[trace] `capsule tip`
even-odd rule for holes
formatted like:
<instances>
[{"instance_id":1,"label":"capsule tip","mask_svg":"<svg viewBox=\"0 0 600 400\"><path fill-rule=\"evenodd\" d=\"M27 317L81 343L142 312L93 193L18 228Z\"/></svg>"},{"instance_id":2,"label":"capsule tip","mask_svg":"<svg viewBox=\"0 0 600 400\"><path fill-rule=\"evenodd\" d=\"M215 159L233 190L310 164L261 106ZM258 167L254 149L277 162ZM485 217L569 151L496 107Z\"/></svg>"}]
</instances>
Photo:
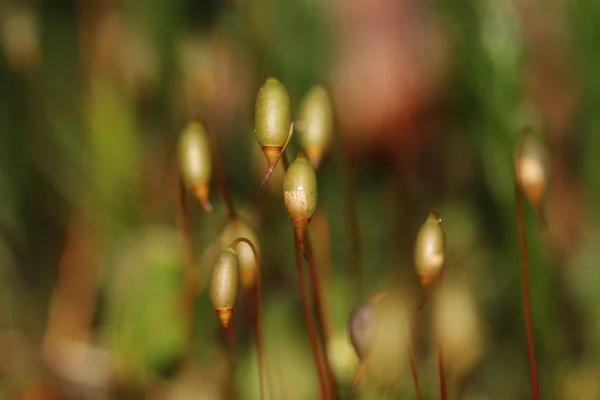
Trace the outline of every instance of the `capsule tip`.
<instances>
[{"instance_id":1,"label":"capsule tip","mask_svg":"<svg viewBox=\"0 0 600 400\"><path fill-rule=\"evenodd\" d=\"M442 220L438 211L435 210L431 210L428 215L428 219L436 222L441 223L442 221Z\"/></svg>"},{"instance_id":2,"label":"capsule tip","mask_svg":"<svg viewBox=\"0 0 600 400\"><path fill-rule=\"evenodd\" d=\"M206 212L211 212L213 208L210 202L209 197L209 184L202 184L193 188L193 193L196 198Z\"/></svg>"},{"instance_id":3,"label":"capsule tip","mask_svg":"<svg viewBox=\"0 0 600 400\"><path fill-rule=\"evenodd\" d=\"M365 365L364 361L360 361L352 382L352 388L356 388L359 385L365 370Z\"/></svg>"},{"instance_id":4,"label":"capsule tip","mask_svg":"<svg viewBox=\"0 0 600 400\"><path fill-rule=\"evenodd\" d=\"M230 323L232 316L233 308L228 308L230 309L226 309L216 310L216 313L220 320L223 327L229 338L233 337L232 336L232 333L230 327Z\"/></svg>"},{"instance_id":5,"label":"capsule tip","mask_svg":"<svg viewBox=\"0 0 600 400\"><path fill-rule=\"evenodd\" d=\"M265 185L273 173L283 150L283 147L279 146L262 146L262 149L265 155L267 162L267 170L265 175L260 185L260 189Z\"/></svg>"},{"instance_id":6,"label":"capsule tip","mask_svg":"<svg viewBox=\"0 0 600 400\"><path fill-rule=\"evenodd\" d=\"M309 161L313 168L313 169L317 170L319 167L321 163L323 155L323 151L322 147L318 146L308 146L306 149L306 155Z\"/></svg>"}]
</instances>

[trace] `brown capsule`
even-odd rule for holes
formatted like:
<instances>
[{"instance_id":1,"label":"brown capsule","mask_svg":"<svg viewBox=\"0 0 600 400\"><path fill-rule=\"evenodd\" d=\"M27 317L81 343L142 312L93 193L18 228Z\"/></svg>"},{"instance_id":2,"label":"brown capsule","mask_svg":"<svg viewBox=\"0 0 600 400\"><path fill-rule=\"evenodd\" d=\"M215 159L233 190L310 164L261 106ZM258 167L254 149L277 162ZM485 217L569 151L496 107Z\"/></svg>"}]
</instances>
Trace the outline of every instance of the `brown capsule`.
<instances>
[{"instance_id":1,"label":"brown capsule","mask_svg":"<svg viewBox=\"0 0 600 400\"><path fill-rule=\"evenodd\" d=\"M236 246L237 256L239 263L241 278L241 284L245 291L251 290L255 286L257 275L257 261L251 247L246 243L242 241ZM246 222L239 218L237 218L228 222L220 237L220 242L222 247L227 246L237 239L241 237L249 239L260 253L259 241L256 233L252 227Z\"/></svg>"},{"instance_id":2,"label":"brown capsule","mask_svg":"<svg viewBox=\"0 0 600 400\"><path fill-rule=\"evenodd\" d=\"M540 210L542 201L546 190L547 176L547 166L546 149L530 128L526 128L521 132L520 141L515 160L515 169L516 179L523 192L532 206L536 211Z\"/></svg>"},{"instance_id":3,"label":"brown capsule","mask_svg":"<svg viewBox=\"0 0 600 400\"><path fill-rule=\"evenodd\" d=\"M275 168L277 162L287 142L291 132L291 113L289 97L288 93L283 84L273 76L269 76L258 92L255 105L255 136L265 155L268 164L266 173L261 186L267 181Z\"/></svg>"},{"instance_id":4,"label":"brown capsule","mask_svg":"<svg viewBox=\"0 0 600 400\"><path fill-rule=\"evenodd\" d=\"M332 141L334 127L333 108L328 92L321 84L312 88L307 94L300 105L299 116L296 123L296 128L298 131L300 142L306 152L307 158L316 170L320 165L324 154L328 149Z\"/></svg>"},{"instance_id":5,"label":"brown capsule","mask_svg":"<svg viewBox=\"0 0 600 400\"><path fill-rule=\"evenodd\" d=\"M428 215L427 219L418 232L414 250L414 261L416 270L426 295L434 281L439 275L443 267L445 256L445 237L439 214L435 211L431 211Z\"/></svg>"},{"instance_id":6,"label":"brown capsule","mask_svg":"<svg viewBox=\"0 0 600 400\"><path fill-rule=\"evenodd\" d=\"M304 233L317 207L317 183L315 171L304 156L299 155L286 171L283 188L284 192L284 203L289 217L294 225L296 236L306 257L304 249Z\"/></svg>"},{"instance_id":7,"label":"brown capsule","mask_svg":"<svg viewBox=\"0 0 600 400\"><path fill-rule=\"evenodd\" d=\"M239 263L236 250L230 247L228 247L221 252L214 264L213 267L210 285L210 297L214 308L221 322L223 327L230 337L231 334L229 326L238 290Z\"/></svg>"},{"instance_id":8,"label":"brown capsule","mask_svg":"<svg viewBox=\"0 0 600 400\"><path fill-rule=\"evenodd\" d=\"M200 122L191 122L182 133L179 139L178 151L179 167L182 179L185 185L194 195L206 211L212 211L212 206L209 200L209 186L212 173L210 139L205 127Z\"/></svg>"}]
</instances>

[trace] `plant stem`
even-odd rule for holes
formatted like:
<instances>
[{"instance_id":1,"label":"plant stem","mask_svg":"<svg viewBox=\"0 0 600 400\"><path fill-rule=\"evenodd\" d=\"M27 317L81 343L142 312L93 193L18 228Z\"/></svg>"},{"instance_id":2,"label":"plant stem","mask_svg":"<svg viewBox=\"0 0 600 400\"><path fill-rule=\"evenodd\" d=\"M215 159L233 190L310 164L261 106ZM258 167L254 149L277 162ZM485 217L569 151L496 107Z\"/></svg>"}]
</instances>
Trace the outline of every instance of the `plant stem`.
<instances>
[{"instance_id":1,"label":"plant stem","mask_svg":"<svg viewBox=\"0 0 600 400\"><path fill-rule=\"evenodd\" d=\"M438 355L439 375L441 399L442 400L447 400L447 391L445 373L443 354L443 350L441 346L441 345L438 344Z\"/></svg>"},{"instance_id":2,"label":"plant stem","mask_svg":"<svg viewBox=\"0 0 600 400\"><path fill-rule=\"evenodd\" d=\"M262 341L261 324L260 326L261 300L262 296L261 291L261 277L260 266L261 262L259 253L256 247L252 242L252 241L244 237L239 237L231 245L231 247L236 247L241 242L246 243L251 249L254 255L257 268L256 269L256 295L255 304L256 312L254 322L255 338L255 342L257 354L259 377L259 381L260 399L264 399L263 374L263 362Z\"/></svg>"},{"instance_id":3,"label":"plant stem","mask_svg":"<svg viewBox=\"0 0 600 400\"><path fill-rule=\"evenodd\" d=\"M417 366L416 365L416 360L414 346L412 339L409 344L409 357L411 369L415 386L415 388L418 400L422 400L422 396L419 382Z\"/></svg>"},{"instance_id":4,"label":"plant stem","mask_svg":"<svg viewBox=\"0 0 600 400\"><path fill-rule=\"evenodd\" d=\"M186 353L189 357L189 352L191 351L194 333L194 303L197 286L197 282L196 271L193 260L193 245L190 210L187 200L187 190L178 172L177 174L176 185L176 222L181 242L181 256L183 265L181 301L182 311L188 328L186 345L188 346ZM182 362L182 366L186 364L186 356Z\"/></svg>"},{"instance_id":5,"label":"plant stem","mask_svg":"<svg viewBox=\"0 0 600 400\"><path fill-rule=\"evenodd\" d=\"M223 170L221 159L216 138L212 128L205 124L210 139L212 159L215 178L217 185L219 189L227 210L229 220L233 220L237 219L237 216Z\"/></svg>"},{"instance_id":6,"label":"plant stem","mask_svg":"<svg viewBox=\"0 0 600 400\"><path fill-rule=\"evenodd\" d=\"M521 189L517 182L516 190L517 224L522 266L522 278L523 302L525 325L527 339L529 363L530 375L532 390L532 399L539 400L539 391L535 352L535 344L533 330L533 326L531 314L530 294L529 271L529 265L523 208L523 194Z\"/></svg>"},{"instance_id":7,"label":"plant stem","mask_svg":"<svg viewBox=\"0 0 600 400\"><path fill-rule=\"evenodd\" d=\"M338 155L342 178L344 205L344 211L349 231L350 245L350 256L349 269L353 292L357 299L361 298L362 293L361 280L361 258L362 252L360 240L360 232L355 191L355 181L349 152L347 144L341 132L338 136L339 140Z\"/></svg>"},{"instance_id":8,"label":"plant stem","mask_svg":"<svg viewBox=\"0 0 600 400\"><path fill-rule=\"evenodd\" d=\"M307 326L309 339L314 359L317 367L320 389L321 399L327 399L326 378L324 374L320 356L313 318L308 297L306 283L302 263L302 256L299 242L295 239L294 242L296 264L299 282Z\"/></svg>"},{"instance_id":9,"label":"plant stem","mask_svg":"<svg viewBox=\"0 0 600 400\"><path fill-rule=\"evenodd\" d=\"M329 381L332 398L337 399L338 397L335 379L331 370L330 364L327 356L326 347L331 330L330 326L330 322L326 315L324 308L324 303L322 300L320 291L321 287L319 281L315 258L310 238L308 231L305 232L305 244L308 256L309 274L313 288L313 296L316 308L317 320L318 324L322 328L317 331L323 346L323 350L326 367L326 371Z\"/></svg>"}]
</instances>

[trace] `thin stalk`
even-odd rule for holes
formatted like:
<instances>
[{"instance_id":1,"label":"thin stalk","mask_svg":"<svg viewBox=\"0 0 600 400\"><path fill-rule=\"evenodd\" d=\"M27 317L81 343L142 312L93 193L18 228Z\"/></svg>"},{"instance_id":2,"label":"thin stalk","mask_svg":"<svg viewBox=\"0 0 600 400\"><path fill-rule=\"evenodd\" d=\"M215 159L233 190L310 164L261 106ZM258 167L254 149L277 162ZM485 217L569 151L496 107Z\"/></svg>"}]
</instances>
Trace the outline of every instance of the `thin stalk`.
<instances>
[{"instance_id":1,"label":"thin stalk","mask_svg":"<svg viewBox=\"0 0 600 400\"><path fill-rule=\"evenodd\" d=\"M316 264L316 262L308 230L305 234L305 243L307 252L309 268L309 274L313 288L313 296L316 308L317 321L321 328L318 332L321 341L323 345L326 370L330 386L331 393L333 398L337 399L338 395L334 376L327 356L326 347L331 330L330 326L330 322L325 313L324 306L321 296L321 289Z\"/></svg>"},{"instance_id":2,"label":"thin stalk","mask_svg":"<svg viewBox=\"0 0 600 400\"><path fill-rule=\"evenodd\" d=\"M215 135L211 128L205 123L210 140L212 159L215 178L218 187L226 207L229 220L233 220L237 219L237 214L235 210L229 189L225 177L223 170L222 163Z\"/></svg>"},{"instance_id":3,"label":"thin stalk","mask_svg":"<svg viewBox=\"0 0 600 400\"><path fill-rule=\"evenodd\" d=\"M539 391L535 351L535 345L531 312L530 295L529 270L529 265L523 207L523 192L517 183L516 191L517 224L521 256L522 270L522 281L524 317L527 340L531 387L532 385L532 399L539 400Z\"/></svg>"},{"instance_id":4,"label":"thin stalk","mask_svg":"<svg viewBox=\"0 0 600 400\"><path fill-rule=\"evenodd\" d=\"M356 195L355 184L355 180L347 144L341 132L338 136L339 142L338 151L338 155L341 172L344 198L344 211L349 231L350 247L350 260L349 264L350 276L353 292L357 299L361 297L362 293L361 280L361 262L362 252L360 240L360 231L358 217Z\"/></svg>"},{"instance_id":5,"label":"thin stalk","mask_svg":"<svg viewBox=\"0 0 600 400\"><path fill-rule=\"evenodd\" d=\"M320 387L321 399L326 400L327 398L326 379L321 361L315 329L314 323L308 298L307 290L302 263L302 255L299 243L296 239L294 242L296 265L303 304L311 348L317 369Z\"/></svg>"},{"instance_id":6,"label":"thin stalk","mask_svg":"<svg viewBox=\"0 0 600 400\"><path fill-rule=\"evenodd\" d=\"M438 360L440 388L441 400L447 400L447 389L444 364L443 351L442 347L438 343Z\"/></svg>"},{"instance_id":7,"label":"thin stalk","mask_svg":"<svg viewBox=\"0 0 600 400\"><path fill-rule=\"evenodd\" d=\"M257 266L256 271L257 276L256 283L256 291L255 306L256 310L254 322L255 338L255 343L257 354L259 377L259 383L260 399L264 399L263 372L263 362L262 341L262 337L260 321L262 292L261 294L261 277L260 266L261 262L259 253L252 241L244 237L241 237L234 240L230 247L235 247L242 242L246 243L251 249L254 255L255 261Z\"/></svg>"},{"instance_id":8,"label":"thin stalk","mask_svg":"<svg viewBox=\"0 0 600 400\"><path fill-rule=\"evenodd\" d=\"M422 400L422 396L420 386L417 367L416 364L416 360L413 341L412 343L412 339L409 344L409 357L411 369L415 386L417 397L418 400Z\"/></svg>"},{"instance_id":9,"label":"thin stalk","mask_svg":"<svg viewBox=\"0 0 600 400\"><path fill-rule=\"evenodd\" d=\"M194 303L197 286L197 280L196 271L193 260L193 242L191 224L191 215L187 200L187 190L178 172L176 182L176 221L181 243L181 255L183 266L183 279L181 291L181 307L188 327L187 338L188 353L191 349L193 340L194 328Z\"/></svg>"}]
</instances>

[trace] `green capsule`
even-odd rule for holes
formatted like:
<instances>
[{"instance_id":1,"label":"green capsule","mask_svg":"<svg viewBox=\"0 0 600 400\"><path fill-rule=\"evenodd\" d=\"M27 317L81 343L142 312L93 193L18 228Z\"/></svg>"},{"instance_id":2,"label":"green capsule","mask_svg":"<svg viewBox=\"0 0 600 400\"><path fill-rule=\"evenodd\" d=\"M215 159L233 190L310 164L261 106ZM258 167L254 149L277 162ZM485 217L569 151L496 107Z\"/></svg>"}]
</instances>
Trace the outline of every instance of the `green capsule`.
<instances>
[{"instance_id":1,"label":"green capsule","mask_svg":"<svg viewBox=\"0 0 600 400\"><path fill-rule=\"evenodd\" d=\"M299 116L296 123L296 128L299 134L300 142L306 152L308 159L316 170L321 163L323 155L328 149L331 143L333 135L334 125L333 107L327 91L321 84L312 88L307 94L300 105Z\"/></svg>"},{"instance_id":2,"label":"green capsule","mask_svg":"<svg viewBox=\"0 0 600 400\"><path fill-rule=\"evenodd\" d=\"M258 92L255 105L255 136L265 155L268 165L266 174L262 184L266 182L273 171L290 135L291 115L289 96L287 91L281 82L274 77L269 76Z\"/></svg>"},{"instance_id":3,"label":"green capsule","mask_svg":"<svg viewBox=\"0 0 600 400\"><path fill-rule=\"evenodd\" d=\"M304 233L317 207L317 183L315 171L304 156L299 155L286 171L283 188L284 192L284 203L289 217L292 221L295 228L297 238L304 250L303 243Z\"/></svg>"},{"instance_id":4,"label":"green capsule","mask_svg":"<svg viewBox=\"0 0 600 400\"><path fill-rule=\"evenodd\" d=\"M196 122L190 122L179 138L178 151L179 167L182 179L185 185L194 195L206 211L213 210L209 200L209 188L212 172L210 138L203 124Z\"/></svg>"},{"instance_id":5,"label":"green capsule","mask_svg":"<svg viewBox=\"0 0 600 400\"><path fill-rule=\"evenodd\" d=\"M520 141L515 159L515 171L517 182L523 191L528 200L535 209L539 210L546 190L547 176L547 158L546 149L539 138L536 136L530 128L525 128L520 135Z\"/></svg>"},{"instance_id":6,"label":"green capsule","mask_svg":"<svg viewBox=\"0 0 600 400\"><path fill-rule=\"evenodd\" d=\"M427 290L440 273L444 263L445 255L445 237L439 214L435 211L431 211L428 216L425 222L421 227L418 233L414 250L414 263L422 285Z\"/></svg>"},{"instance_id":7,"label":"green capsule","mask_svg":"<svg viewBox=\"0 0 600 400\"><path fill-rule=\"evenodd\" d=\"M237 254L234 248L228 247L221 252L214 264L213 267L210 285L210 297L214 308L221 322L223 327L229 335L231 335L229 326L238 291L239 269L239 264Z\"/></svg>"}]
</instances>

